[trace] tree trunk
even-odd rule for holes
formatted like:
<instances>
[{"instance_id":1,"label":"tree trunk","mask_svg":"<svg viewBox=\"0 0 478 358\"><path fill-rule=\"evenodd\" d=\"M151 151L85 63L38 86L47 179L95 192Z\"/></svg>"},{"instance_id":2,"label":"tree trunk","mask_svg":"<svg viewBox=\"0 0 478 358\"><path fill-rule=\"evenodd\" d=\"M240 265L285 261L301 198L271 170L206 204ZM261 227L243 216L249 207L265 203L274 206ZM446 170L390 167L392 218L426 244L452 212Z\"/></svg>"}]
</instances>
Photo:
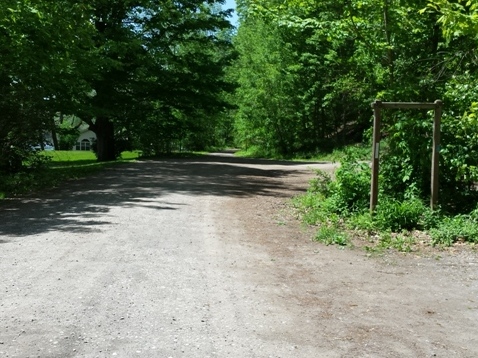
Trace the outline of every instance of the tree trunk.
<instances>
[{"instance_id":1,"label":"tree trunk","mask_svg":"<svg viewBox=\"0 0 478 358\"><path fill-rule=\"evenodd\" d=\"M112 122L106 117L98 117L94 125L89 128L96 133L97 139L96 147L97 151L97 155L98 161L114 161L116 158L115 144L114 131L114 126Z\"/></svg>"},{"instance_id":2,"label":"tree trunk","mask_svg":"<svg viewBox=\"0 0 478 358\"><path fill-rule=\"evenodd\" d=\"M60 150L57 133L56 131L56 127L55 122L53 117L52 120L52 127L51 132L53 144L55 150ZM64 122L63 121L63 113L60 113L60 123Z\"/></svg>"},{"instance_id":3,"label":"tree trunk","mask_svg":"<svg viewBox=\"0 0 478 358\"><path fill-rule=\"evenodd\" d=\"M389 67L390 73L390 80L392 84L394 81L394 51L392 47L391 35L390 31L389 6L389 0L384 0L383 15L384 28L385 38L389 47L387 53L387 66Z\"/></svg>"}]
</instances>

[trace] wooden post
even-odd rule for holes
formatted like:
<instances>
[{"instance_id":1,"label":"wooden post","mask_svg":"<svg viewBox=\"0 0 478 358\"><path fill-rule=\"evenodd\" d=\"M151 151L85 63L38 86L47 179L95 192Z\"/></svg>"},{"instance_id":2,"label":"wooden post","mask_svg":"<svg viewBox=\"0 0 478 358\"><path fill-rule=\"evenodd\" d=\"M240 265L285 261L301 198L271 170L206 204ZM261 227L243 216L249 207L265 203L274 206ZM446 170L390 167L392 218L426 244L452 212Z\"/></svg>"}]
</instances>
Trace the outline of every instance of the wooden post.
<instances>
[{"instance_id":1,"label":"wooden post","mask_svg":"<svg viewBox=\"0 0 478 358\"><path fill-rule=\"evenodd\" d=\"M435 103L435 109L433 131L433 144L432 161L431 184L431 193L430 206L433 211L436 207L438 202L439 180L439 162L440 140L440 128L442 109L442 101L436 99Z\"/></svg>"},{"instance_id":2,"label":"wooden post","mask_svg":"<svg viewBox=\"0 0 478 358\"><path fill-rule=\"evenodd\" d=\"M379 165L379 154L381 134L381 107L382 103L380 100L376 100L372 105L374 112L373 135L372 162L371 194L370 199L370 211L373 212L376 207L378 199L378 187Z\"/></svg>"},{"instance_id":3,"label":"wooden post","mask_svg":"<svg viewBox=\"0 0 478 358\"><path fill-rule=\"evenodd\" d=\"M430 203L432 210L436 208L438 202L439 180L439 162L440 140L440 126L443 102L437 99L434 103L412 102L383 102L377 99L372 105L374 112L373 145L371 190L370 201L370 210L372 213L375 209L378 201L378 184L379 162L379 151L381 135L381 109L426 109L435 111L433 129L433 147L432 160L431 183L431 196Z\"/></svg>"}]
</instances>

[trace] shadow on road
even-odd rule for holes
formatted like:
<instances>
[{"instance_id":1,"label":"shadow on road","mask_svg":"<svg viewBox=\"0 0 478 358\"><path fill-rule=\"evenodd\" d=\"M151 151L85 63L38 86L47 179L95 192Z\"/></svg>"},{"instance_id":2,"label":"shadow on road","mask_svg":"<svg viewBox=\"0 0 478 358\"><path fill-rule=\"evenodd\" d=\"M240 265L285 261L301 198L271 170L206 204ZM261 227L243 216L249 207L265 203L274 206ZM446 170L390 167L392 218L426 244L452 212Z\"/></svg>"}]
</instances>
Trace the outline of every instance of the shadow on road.
<instances>
[{"instance_id":1,"label":"shadow on road","mask_svg":"<svg viewBox=\"0 0 478 358\"><path fill-rule=\"evenodd\" d=\"M113 207L127 208L144 207L160 211L165 210L180 210L182 204L168 201L168 194L181 194L197 196L209 195L226 197L246 197L258 195L280 196L284 190L292 190L284 185L281 179L308 169L303 165L312 163L286 162L237 158L221 154L188 159L150 160L124 164L109 168L92 177L66 183L63 187L45 192L36 197L8 200L0 206L0 235L23 237L51 231L86 233L98 232L111 223L109 219ZM0 243L9 242L0 238Z\"/></svg>"}]
</instances>

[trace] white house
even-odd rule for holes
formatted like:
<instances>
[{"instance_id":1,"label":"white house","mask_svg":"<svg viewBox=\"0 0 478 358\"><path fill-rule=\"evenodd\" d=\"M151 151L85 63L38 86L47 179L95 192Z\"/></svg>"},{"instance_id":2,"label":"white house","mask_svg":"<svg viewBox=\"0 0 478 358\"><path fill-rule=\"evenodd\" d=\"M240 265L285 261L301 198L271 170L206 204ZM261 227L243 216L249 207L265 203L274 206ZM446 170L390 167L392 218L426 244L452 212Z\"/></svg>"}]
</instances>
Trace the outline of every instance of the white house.
<instances>
[{"instance_id":1,"label":"white house","mask_svg":"<svg viewBox=\"0 0 478 358\"><path fill-rule=\"evenodd\" d=\"M91 148L93 144L96 140L96 134L92 131L86 128L80 128L80 134L74 147L73 146L73 150L78 150L87 151L91 150Z\"/></svg>"}]
</instances>

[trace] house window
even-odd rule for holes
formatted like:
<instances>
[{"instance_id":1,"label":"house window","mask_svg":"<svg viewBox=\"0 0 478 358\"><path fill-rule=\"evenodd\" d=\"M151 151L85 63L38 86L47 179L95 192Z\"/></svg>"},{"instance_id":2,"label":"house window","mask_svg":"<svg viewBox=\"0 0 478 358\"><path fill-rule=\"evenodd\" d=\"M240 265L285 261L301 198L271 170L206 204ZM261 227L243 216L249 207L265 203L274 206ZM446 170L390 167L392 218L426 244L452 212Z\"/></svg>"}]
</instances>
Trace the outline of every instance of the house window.
<instances>
[{"instance_id":1,"label":"house window","mask_svg":"<svg viewBox=\"0 0 478 358\"><path fill-rule=\"evenodd\" d=\"M80 142L78 142L77 141L75 150L87 151L91 150L91 144L89 140L88 139L84 139Z\"/></svg>"}]
</instances>

